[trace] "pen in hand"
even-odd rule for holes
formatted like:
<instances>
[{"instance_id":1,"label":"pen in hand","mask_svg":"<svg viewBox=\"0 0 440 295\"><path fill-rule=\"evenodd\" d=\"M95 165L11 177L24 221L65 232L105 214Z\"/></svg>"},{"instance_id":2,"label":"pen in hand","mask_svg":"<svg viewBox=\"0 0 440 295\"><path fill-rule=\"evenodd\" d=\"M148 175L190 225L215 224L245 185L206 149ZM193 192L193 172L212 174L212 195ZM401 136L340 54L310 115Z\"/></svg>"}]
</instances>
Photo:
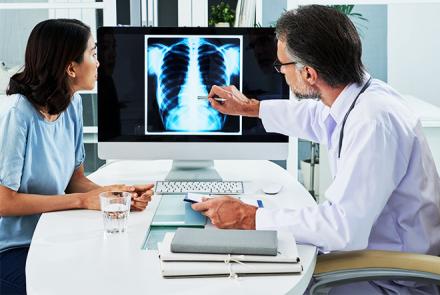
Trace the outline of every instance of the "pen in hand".
<instances>
[{"instance_id":1,"label":"pen in hand","mask_svg":"<svg viewBox=\"0 0 440 295\"><path fill-rule=\"evenodd\" d=\"M226 99L218 97L213 97L213 99L219 102L225 102L226 100ZM208 96L197 96L197 99L202 100L207 100L208 98Z\"/></svg>"}]
</instances>

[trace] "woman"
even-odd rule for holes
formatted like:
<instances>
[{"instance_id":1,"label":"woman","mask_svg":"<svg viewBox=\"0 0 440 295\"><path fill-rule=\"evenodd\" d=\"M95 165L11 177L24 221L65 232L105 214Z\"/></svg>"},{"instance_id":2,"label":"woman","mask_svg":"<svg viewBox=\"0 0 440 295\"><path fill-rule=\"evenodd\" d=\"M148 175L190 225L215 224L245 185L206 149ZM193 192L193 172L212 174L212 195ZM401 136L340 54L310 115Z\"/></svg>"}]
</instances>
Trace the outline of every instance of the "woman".
<instances>
[{"instance_id":1,"label":"woman","mask_svg":"<svg viewBox=\"0 0 440 295\"><path fill-rule=\"evenodd\" d=\"M101 187L89 180L85 177L83 164L85 156L82 134L82 103L77 91L94 89L99 63L96 58L96 46L88 26L77 20L53 19L39 23L30 34L26 50L24 71L11 77L7 92L9 96L0 101L0 294L26 294L25 265L27 254L33 233L41 213L75 208L99 210L99 193L112 190L128 191L133 193L132 210L144 210L153 195L151 184L138 186L116 185Z\"/></svg>"}]
</instances>

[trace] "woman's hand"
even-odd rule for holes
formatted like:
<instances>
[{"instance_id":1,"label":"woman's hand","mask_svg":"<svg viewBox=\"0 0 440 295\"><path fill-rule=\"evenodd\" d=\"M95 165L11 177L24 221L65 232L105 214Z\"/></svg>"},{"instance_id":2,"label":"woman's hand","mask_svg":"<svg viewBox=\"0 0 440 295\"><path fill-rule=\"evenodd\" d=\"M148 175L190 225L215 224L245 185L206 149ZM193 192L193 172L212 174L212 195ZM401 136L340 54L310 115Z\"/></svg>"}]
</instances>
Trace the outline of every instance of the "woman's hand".
<instances>
[{"instance_id":1,"label":"woman's hand","mask_svg":"<svg viewBox=\"0 0 440 295\"><path fill-rule=\"evenodd\" d=\"M99 194L103 192L114 191L119 191L128 192L133 194L135 191L135 186L132 186L120 184L118 185L114 185L104 186L81 194L80 199L81 197L81 208L93 210L100 210L100 203Z\"/></svg>"},{"instance_id":2,"label":"woman's hand","mask_svg":"<svg viewBox=\"0 0 440 295\"><path fill-rule=\"evenodd\" d=\"M132 194L131 210L136 211L141 211L145 209L152 196L155 193L151 190L154 186L153 184L141 185L126 185L120 184L118 185L111 185L98 188L85 193L81 193L82 208L87 209L96 210L100 210L100 203L99 194L103 192L114 191L119 191L128 192Z\"/></svg>"},{"instance_id":3,"label":"woman's hand","mask_svg":"<svg viewBox=\"0 0 440 295\"><path fill-rule=\"evenodd\" d=\"M134 185L134 192L132 193L132 197L131 210L134 211L140 211L144 210L150 201L154 193L152 189L155 186L152 184L148 184L144 185Z\"/></svg>"}]
</instances>

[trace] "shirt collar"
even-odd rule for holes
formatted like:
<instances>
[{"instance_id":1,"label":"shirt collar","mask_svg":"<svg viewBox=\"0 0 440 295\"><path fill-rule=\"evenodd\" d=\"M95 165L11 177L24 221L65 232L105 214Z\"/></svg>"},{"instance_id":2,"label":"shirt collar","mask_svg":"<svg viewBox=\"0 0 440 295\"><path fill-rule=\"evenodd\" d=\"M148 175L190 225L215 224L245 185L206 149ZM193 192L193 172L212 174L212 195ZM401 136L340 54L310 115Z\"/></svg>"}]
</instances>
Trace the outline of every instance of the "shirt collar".
<instances>
[{"instance_id":1,"label":"shirt collar","mask_svg":"<svg viewBox=\"0 0 440 295\"><path fill-rule=\"evenodd\" d=\"M359 93L364 85L365 85L370 77L370 75L365 72L363 78L362 84L351 83L353 84L348 84L336 99L330 108L328 108L328 112L333 118L338 125L343 121L344 116ZM327 116L323 117L326 118Z\"/></svg>"}]
</instances>

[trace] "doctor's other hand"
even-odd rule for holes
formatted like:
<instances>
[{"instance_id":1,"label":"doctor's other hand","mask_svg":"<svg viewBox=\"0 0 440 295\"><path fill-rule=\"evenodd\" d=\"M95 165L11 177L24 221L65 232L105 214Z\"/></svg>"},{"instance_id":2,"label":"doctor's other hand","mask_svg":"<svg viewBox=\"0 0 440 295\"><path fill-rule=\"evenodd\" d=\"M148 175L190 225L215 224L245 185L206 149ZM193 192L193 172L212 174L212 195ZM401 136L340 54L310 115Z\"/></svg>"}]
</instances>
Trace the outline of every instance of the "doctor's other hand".
<instances>
[{"instance_id":1,"label":"doctor's other hand","mask_svg":"<svg viewBox=\"0 0 440 295\"><path fill-rule=\"evenodd\" d=\"M208 99L212 107L218 111L224 114L231 115L239 115L251 117L259 117L259 108L260 102L255 99L250 99L243 95L234 85L228 86L221 86L213 85L208 95ZM218 101L214 99L216 97L220 98L225 100L223 101Z\"/></svg>"},{"instance_id":2,"label":"doctor's other hand","mask_svg":"<svg viewBox=\"0 0 440 295\"><path fill-rule=\"evenodd\" d=\"M197 203L192 205L192 209L201 213L209 218L212 224L218 228L227 229L240 229L255 230L255 220L257 207L246 204L235 198L228 196L222 196L203 200L205 201Z\"/></svg>"}]
</instances>

